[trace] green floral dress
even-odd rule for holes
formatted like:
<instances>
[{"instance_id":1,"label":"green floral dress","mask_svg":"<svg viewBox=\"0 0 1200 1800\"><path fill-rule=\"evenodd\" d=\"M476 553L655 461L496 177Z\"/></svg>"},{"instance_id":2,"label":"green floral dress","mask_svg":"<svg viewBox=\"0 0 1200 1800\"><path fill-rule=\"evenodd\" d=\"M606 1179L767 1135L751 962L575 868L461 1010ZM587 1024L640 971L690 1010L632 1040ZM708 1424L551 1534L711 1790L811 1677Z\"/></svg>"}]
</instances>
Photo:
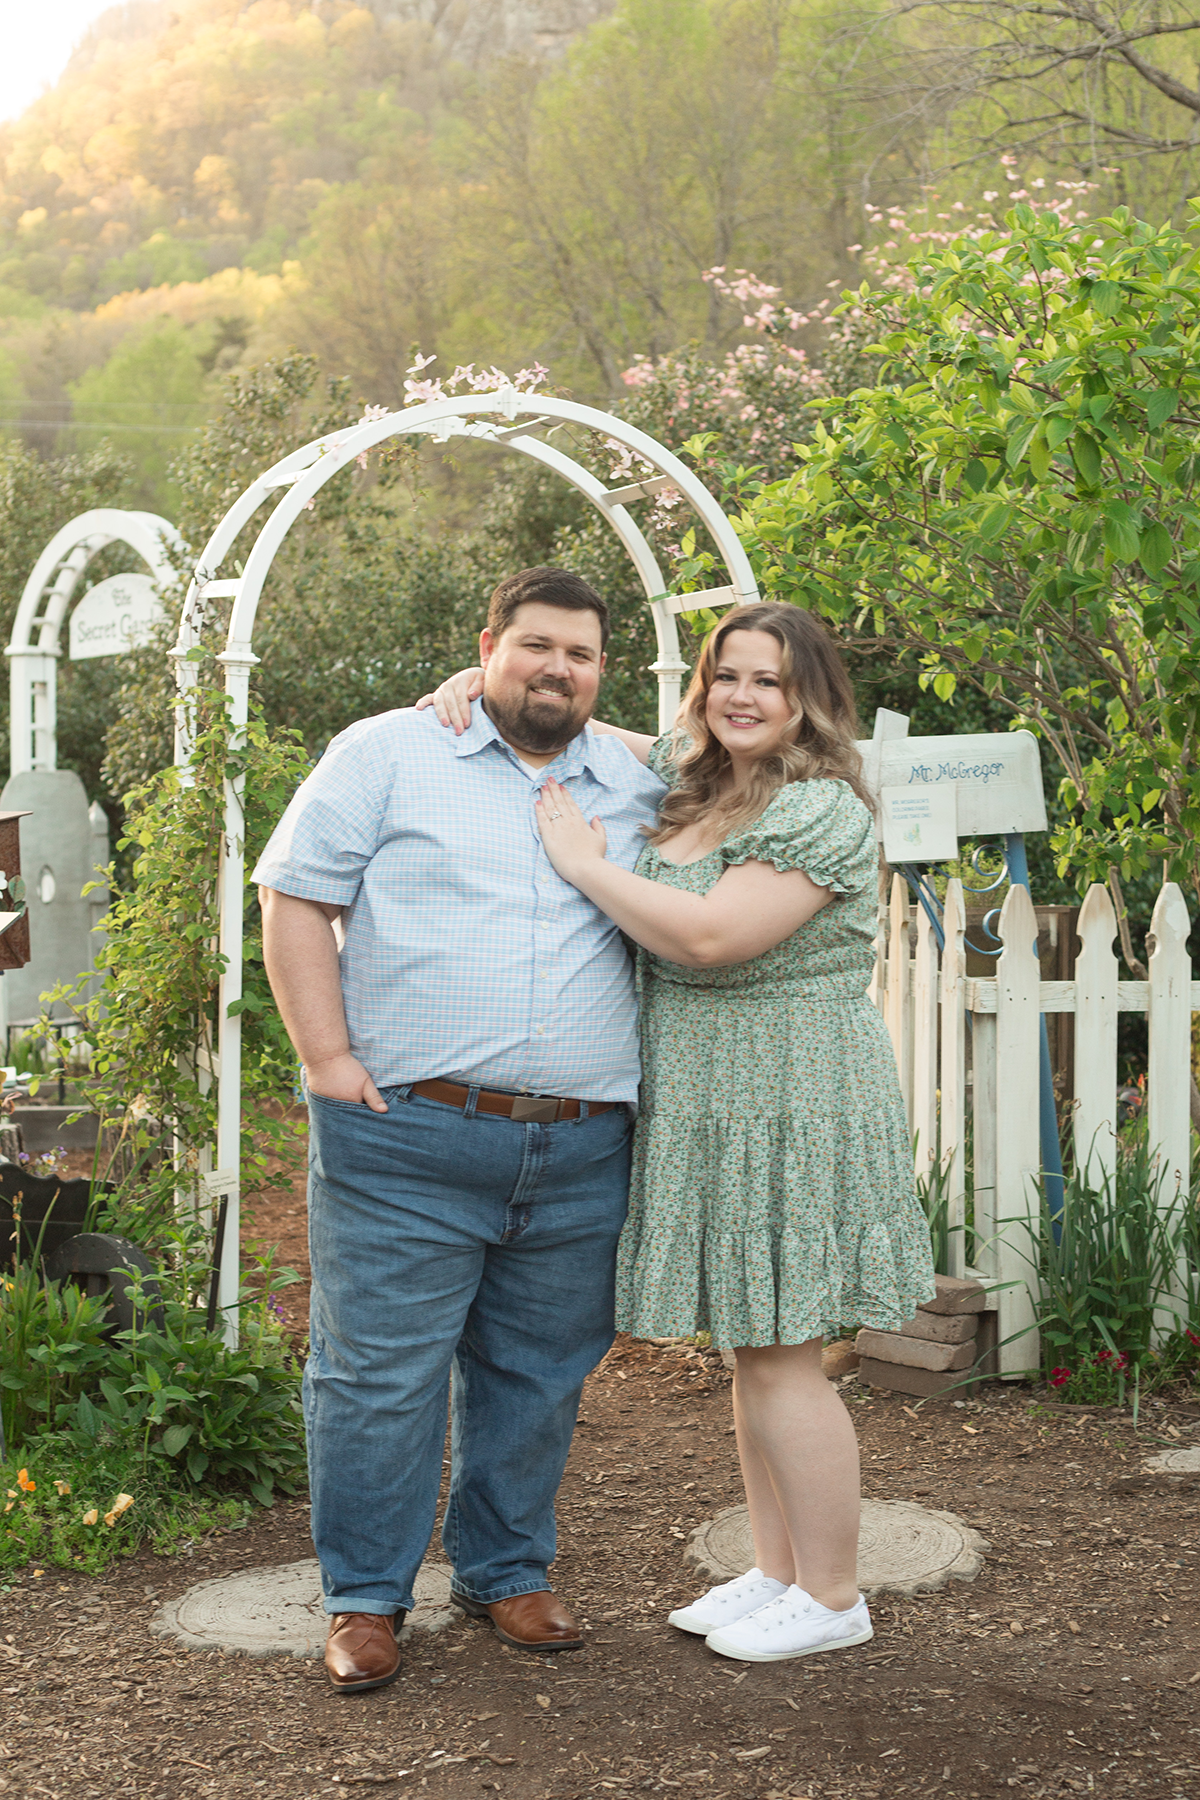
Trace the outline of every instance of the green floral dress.
<instances>
[{"instance_id":1,"label":"green floral dress","mask_svg":"<svg viewBox=\"0 0 1200 1800\"><path fill-rule=\"evenodd\" d=\"M718 1348L801 1343L850 1323L896 1330L935 1292L929 1231L914 1189L912 1154L891 1041L866 991L873 970L877 907L877 849L869 812L846 783L823 778L785 785L757 819L697 862L673 866L648 844L637 864L639 874L682 890L705 895L729 866L755 860L802 871L837 896L786 941L747 963L709 969L686 968L638 951L643 1073L629 1212L617 1259L617 1327L641 1338L709 1331ZM659 740L650 762L669 781L667 740Z\"/></svg>"}]
</instances>

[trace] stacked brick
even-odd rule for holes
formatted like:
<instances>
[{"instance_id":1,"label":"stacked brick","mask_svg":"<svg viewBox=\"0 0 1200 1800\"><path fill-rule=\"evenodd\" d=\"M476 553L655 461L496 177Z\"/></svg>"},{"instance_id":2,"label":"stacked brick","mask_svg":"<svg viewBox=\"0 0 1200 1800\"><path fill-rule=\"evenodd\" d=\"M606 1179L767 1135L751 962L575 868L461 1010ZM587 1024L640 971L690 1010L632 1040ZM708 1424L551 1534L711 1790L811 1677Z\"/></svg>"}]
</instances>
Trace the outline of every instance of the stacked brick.
<instances>
[{"instance_id":1,"label":"stacked brick","mask_svg":"<svg viewBox=\"0 0 1200 1800\"><path fill-rule=\"evenodd\" d=\"M960 1395L969 1391L965 1384L981 1374L990 1374L995 1341L995 1313L985 1312L988 1296L981 1282L938 1275L936 1297L922 1305L914 1318L897 1332L860 1328L854 1344L860 1358L859 1377L870 1385L921 1397L956 1390ZM973 1378L967 1374L983 1359Z\"/></svg>"}]
</instances>

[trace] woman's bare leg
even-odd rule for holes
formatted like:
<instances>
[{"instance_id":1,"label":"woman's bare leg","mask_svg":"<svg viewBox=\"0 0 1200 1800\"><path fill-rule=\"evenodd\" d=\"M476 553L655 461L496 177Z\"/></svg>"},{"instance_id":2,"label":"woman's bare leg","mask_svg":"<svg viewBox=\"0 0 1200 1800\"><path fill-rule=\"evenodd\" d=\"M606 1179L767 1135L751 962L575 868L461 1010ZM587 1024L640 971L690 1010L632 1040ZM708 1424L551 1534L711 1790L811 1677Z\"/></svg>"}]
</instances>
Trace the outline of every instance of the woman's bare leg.
<instances>
[{"instance_id":1,"label":"woman's bare leg","mask_svg":"<svg viewBox=\"0 0 1200 1800\"><path fill-rule=\"evenodd\" d=\"M779 1580L794 1581L824 1605L839 1612L854 1605L858 1594L856 1571L860 1505L858 1446L846 1407L821 1372L821 1339L802 1344L737 1349L734 1388L735 1421L759 1568Z\"/></svg>"},{"instance_id":2,"label":"woman's bare leg","mask_svg":"<svg viewBox=\"0 0 1200 1800\"><path fill-rule=\"evenodd\" d=\"M787 1585L800 1582L786 1522L778 1501L769 1469L744 1418L740 1400L741 1382L741 1358L744 1353L739 1350L733 1389L733 1410L740 1464L747 1500L757 1565L763 1573Z\"/></svg>"}]
</instances>

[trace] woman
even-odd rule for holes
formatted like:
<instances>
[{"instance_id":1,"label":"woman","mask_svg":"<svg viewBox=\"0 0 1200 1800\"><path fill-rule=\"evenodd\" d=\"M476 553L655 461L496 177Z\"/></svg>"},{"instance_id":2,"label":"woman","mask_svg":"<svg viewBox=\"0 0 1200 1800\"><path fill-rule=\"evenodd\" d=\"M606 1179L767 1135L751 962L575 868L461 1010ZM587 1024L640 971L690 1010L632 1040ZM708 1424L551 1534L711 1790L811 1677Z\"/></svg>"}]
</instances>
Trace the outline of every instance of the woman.
<instances>
[{"instance_id":1,"label":"woman","mask_svg":"<svg viewBox=\"0 0 1200 1800\"><path fill-rule=\"evenodd\" d=\"M789 604L743 605L727 614L708 637L670 740L617 733L671 785L635 873L608 863L602 826L584 819L567 790L548 779L538 801L539 826L551 864L638 944L643 1080L629 1212L618 1259L617 1327L643 1338L710 1332L714 1346L735 1350L734 1417L757 1566L670 1615L670 1622L732 1659L769 1662L866 1642L873 1628L856 1580L859 1503L858 1449L848 1412L821 1372L822 1336L850 1322L895 1330L935 1293L928 1230L914 1191L911 1152L891 1044L866 990L874 962L878 852L861 774L852 691L831 640L815 619ZM459 722L477 682L458 676L436 696L443 721Z\"/></svg>"}]
</instances>

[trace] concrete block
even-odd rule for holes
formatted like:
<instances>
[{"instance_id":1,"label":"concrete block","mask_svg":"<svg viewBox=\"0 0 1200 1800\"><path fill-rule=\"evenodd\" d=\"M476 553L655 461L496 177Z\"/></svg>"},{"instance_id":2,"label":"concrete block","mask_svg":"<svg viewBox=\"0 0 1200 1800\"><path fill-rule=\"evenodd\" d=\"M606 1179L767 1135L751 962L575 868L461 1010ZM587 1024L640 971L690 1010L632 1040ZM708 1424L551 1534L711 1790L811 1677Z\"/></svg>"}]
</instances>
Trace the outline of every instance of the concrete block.
<instances>
[{"instance_id":1,"label":"concrete block","mask_svg":"<svg viewBox=\"0 0 1200 1800\"><path fill-rule=\"evenodd\" d=\"M985 1309L987 1297L985 1288L978 1281L937 1275L935 1279L937 1291L936 1298L922 1304L919 1311L944 1315L980 1312Z\"/></svg>"},{"instance_id":2,"label":"concrete block","mask_svg":"<svg viewBox=\"0 0 1200 1800\"><path fill-rule=\"evenodd\" d=\"M954 1315L940 1315L919 1311L915 1318L901 1327L901 1335L930 1342L946 1344L957 1344L966 1342L975 1336L979 1319L984 1315L973 1313L965 1313Z\"/></svg>"},{"instance_id":3,"label":"concrete block","mask_svg":"<svg viewBox=\"0 0 1200 1800\"><path fill-rule=\"evenodd\" d=\"M975 1360L976 1354L973 1340L958 1344L945 1344L909 1338L897 1333L861 1329L857 1335L856 1344L860 1357L869 1357L875 1360L935 1371L957 1370L971 1366Z\"/></svg>"},{"instance_id":4,"label":"concrete block","mask_svg":"<svg viewBox=\"0 0 1200 1800\"><path fill-rule=\"evenodd\" d=\"M871 1386L918 1397L928 1397L950 1392L957 1398L968 1396L975 1384L975 1378L966 1379L957 1371L939 1372L879 1361L873 1358L863 1358L858 1371L860 1380Z\"/></svg>"},{"instance_id":5,"label":"concrete block","mask_svg":"<svg viewBox=\"0 0 1200 1800\"><path fill-rule=\"evenodd\" d=\"M856 1370L860 1359L853 1340L848 1338L825 1345L822 1351L822 1371L826 1378L836 1380Z\"/></svg>"}]
</instances>

